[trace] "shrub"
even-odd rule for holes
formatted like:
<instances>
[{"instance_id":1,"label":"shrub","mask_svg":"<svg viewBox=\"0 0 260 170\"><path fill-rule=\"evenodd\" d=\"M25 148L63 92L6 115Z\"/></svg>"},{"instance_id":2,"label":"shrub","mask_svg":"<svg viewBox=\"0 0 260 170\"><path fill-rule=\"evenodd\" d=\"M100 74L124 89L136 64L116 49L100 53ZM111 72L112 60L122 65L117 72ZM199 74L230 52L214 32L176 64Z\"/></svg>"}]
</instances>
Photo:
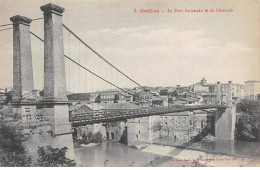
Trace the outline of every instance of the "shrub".
<instances>
[{"instance_id":1,"label":"shrub","mask_svg":"<svg viewBox=\"0 0 260 170\"><path fill-rule=\"evenodd\" d=\"M37 166L48 167L60 167L58 166L66 167L71 167L76 166L76 164L74 160L71 160L65 157L66 152L68 148L66 147L60 148L62 149L57 148L53 148L49 146L45 147L47 148L43 147L39 147L38 151L38 155L39 157L37 162Z\"/></svg>"},{"instance_id":2,"label":"shrub","mask_svg":"<svg viewBox=\"0 0 260 170\"><path fill-rule=\"evenodd\" d=\"M102 141L102 136L101 132L96 132L98 133L94 134L92 139L93 143L101 143Z\"/></svg>"},{"instance_id":3,"label":"shrub","mask_svg":"<svg viewBox=\"0 0 260 170\"><path fill-rule=\"evenodd\" d=\"M236 140L251 141L259 141L260 125L260 117L259 103L255 100L243 99L237 104L237 108L236 109L239 114L240 112L240 114L237 119L236 125L235 138Z\"/></svg>"},{"instance_id":4,"label":"shrub","mask_svg":"<svg viewBox=\"0 0 260 170\"><path fill-rule=\"evenodd\" d=\"M24 146L23 147L23 142L27 141L27 137L22 132L23 128L16 125L2 123L0 126L0 166L11 167L17 167L40 166L75 166L76 164L74 161L66 158L65 155L67 148L65 147L61 149L55 148L51 148L49 145L46 150L42 147L39 148L38 153L39 158L37 162L36 163L32 163L31 158L32 157L28 156Z\"/></svg>"},{"instance_id":5,"label":"shrub","mask_svg":"<svg viewBox=\"0 0 260 170\"><path fill-rule=\"evenodd\" d=\"M98 132L94 134L91 132L89 132L86 136L85 132L82 136L82 140L79 139L78 142L79 145L82 144L97 143L101 143L102 141L102 136L101 132Z\"/></svg>"},{"instance_id":6,"label":"shrub","mask_svg":"<svg viewBox=\"0 0 260 170\"><path fill-rule=\"evenodd\" d=\"M82 137L83 139L87 139L87 137L86 133L83 133Z\"/></svg>"},{"instance_id":7,"label":"shrub","mask_svg":"<svg viewBox=\"0 0 260 170\"><path fill-rule=\"evenodd\" d=\"M0 125L0 166L12 167L17 166L23 166L23 167L27 166L31 166L31 157L27 156L26 153L23 143L26 139L24 135L22 135L22 129L20 128L14 127L13 125L9 124L4 124L4 123Z\"/></svg>"},{"instance_id":8,"label":"shrub","mask_svg":"<svg viewBox=\"0 0 260 170\"><path fill-rule=\"evenodd\" d=\"M93 133L91 132L90 131L87 135L88 140L89 139L92 139L93 137Z\"/></svg>"}]
</instances>

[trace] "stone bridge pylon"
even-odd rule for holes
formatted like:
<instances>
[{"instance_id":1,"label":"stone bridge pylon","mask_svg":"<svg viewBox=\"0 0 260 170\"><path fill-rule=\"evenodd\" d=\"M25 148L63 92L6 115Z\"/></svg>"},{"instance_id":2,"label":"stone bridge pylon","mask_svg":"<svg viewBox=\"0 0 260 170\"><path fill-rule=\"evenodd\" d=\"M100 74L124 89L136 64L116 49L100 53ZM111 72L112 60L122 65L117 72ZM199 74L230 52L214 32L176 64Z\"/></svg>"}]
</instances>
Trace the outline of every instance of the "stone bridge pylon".
<instances>
[{"instance_id":1,"label":"stone bridge pylon","mask_svg":"<svg viewBox=\"0 0 260 170\"><path fill-rule=\"evenodd\" d=\"M9 19L13 22L13 97L12 99L13 111L17 119L21 120L22 124L36 125L36 129L29 129L31 137L28 143L29 150L33 153L37 153L38 146L45 146L50 145L54 148L68 147L67 157L73 159L74 159L74 152L72 136L71 125L69 122L69 105L66 93L65 64L64 57L62 18L62 14L65 10L65 9L57 5L51 3L40 7L44 14L44 93L43 100L36 102L36 99L33 94L28 97L24 97L26 93L31 93L34 89L31 45L30 34L30 24L32 20L26 17L17 15ZM36 112L36 105L41 107L42 113L45 121L39 123L35 118ZM28 117L30 114L30 119L28 122Z\"/></svg>"},{"instance_id":2,"label":"stone bridge pylon","mask_svg":"<svg viewBox=\"0 0 260 170\"><path fill-rule=\"evenodd\" d=\"M227 99L228 107L225 109L218 109L215 116L215 139L224 140L234 140L235 136L235 132L236 114L236 109L232 102L232 81L229 81L228 84L227 95ZM216 99L217 104L221 104L221 97L220 86L220 82L217 82L217 101Z\"/></svg>"}]
</instances>

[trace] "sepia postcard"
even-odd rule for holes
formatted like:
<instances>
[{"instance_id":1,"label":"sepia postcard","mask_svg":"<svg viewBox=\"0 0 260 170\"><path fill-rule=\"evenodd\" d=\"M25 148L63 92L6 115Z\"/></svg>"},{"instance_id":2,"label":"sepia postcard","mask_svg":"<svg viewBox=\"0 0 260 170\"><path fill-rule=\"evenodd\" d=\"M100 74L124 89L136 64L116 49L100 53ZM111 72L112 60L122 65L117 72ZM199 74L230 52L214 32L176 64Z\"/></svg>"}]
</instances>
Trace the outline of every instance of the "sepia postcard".
<instances>
[{"instance_id":1,"label":"sepia postcard","mask_svg":"<svg viewBox=\"0 0 260 170\"><path fill-rule=\"evenodd\" d=\"M7 167L256 167L260 166L260 14L260 0L77 0L0 0L0 167Z\"/></svg>"}]
</instances>

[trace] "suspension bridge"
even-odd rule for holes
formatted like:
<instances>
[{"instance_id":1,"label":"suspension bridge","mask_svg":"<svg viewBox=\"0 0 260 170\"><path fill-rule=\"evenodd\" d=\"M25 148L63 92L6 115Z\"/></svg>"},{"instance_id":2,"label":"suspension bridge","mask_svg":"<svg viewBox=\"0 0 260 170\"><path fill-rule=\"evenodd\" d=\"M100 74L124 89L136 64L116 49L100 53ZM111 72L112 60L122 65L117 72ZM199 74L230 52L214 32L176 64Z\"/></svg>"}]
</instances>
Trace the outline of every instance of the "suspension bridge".
<instances>
[{"instance_id":1,"label":"suspension bridge","mask_svg":"<svg viewBox=\"0 0 260 170\"><path fill-rule=\"evenodd\" d=\"M120 70L114 65L90 46L84 41L75 33L62 22L62 27L68 32L62 34L67 35L68 42L63 44L69 45L63 49L69 54L64 54L66 68L66 83L67 87L66 91L71 92L78 93L83 92L87 92L87 82L92 85L92 90L95 90L95 83L97 87L96 89L103 90L106 88L115 88L127 93L128 94L133 95L133 93L125 88L120 86L120 81L129 81L134 85L139 87L145 90L145 88L139 83ZM80 124L94 123L98 122L107 121L122 120L132 118L164 114L174 112L190 111L195 110L218 108L225 108L226 106L213 105L209 105L205 106L201 105L199 106L180 106L163 107L159 108L134 110L128 111L130 110L103 111L98 113L92 114L87 113L83 114L70 116L70 121L73 125ZM30 30L30 34L42 43L38 48L42 49L41 45L45 42L42 38L31 31ZM108 67L104 67L106 70L102 72L105 73L110 72L110 75L106 74L101 75L102 70L101 72L100 68L106 63ZM72 38L78 41L75 46L71 44ZM31 20L32 22L37 21L44 19L45 18L37 18ZM13 24L5 24L0 26L3 27L11 25ZM10 30L13 28L9 28L3 29L0 31ZM27 98L23 96L28 96L28 92L20 98ZM157 96L163 100L167 99ZM113 71L114 71L116 75L112 75ZM92 63L89 61L98 61ZM119 75L122 76L119 81ZM98 81L93 79L97 77ZM122 80L122 77L126 79ZM101 65L101 61L103 62Z\"/></svg>"},{"instance_id":2,"label":"suspension bridge","mask_svg":"<svg viewBox=\"0 0 260 170\"><path fill-rule=\"evenodd\" d=\"M150 116L159 115L170 113L199 110L212 109L224 109L228 107L226 106L222 106L212 105L206 106L200 105L202 106L179 106L163 107L147 109L135 109L129 110L125 109L107 110L99 111L91 113L87 113L71 115L70 117L70 121L73 127L82 126L84 126L88 124L101 123L111 122L116 121L126 121L127 119L131 119Z\"/></svg>"},{"instance_id":3,"label":"suspension bridge","mask_svg":"<svg viewBox=\"0 0 260 170\"><path fill-rule=\"evenodd\" d=\"M84 93L115 88L128 94L133 96L133 92L130 89L137 86L144 90L144 86L129 76L94 49L62 22L62 14L65 9L57 5L51 3L40 7L44 14L44 18L38 18L32 19L19 15L9 18L14 23L0 25L0 27L5 27L0 32L13 30L13 94L12 102L14 109L14 114L19 114L22 118L28 114L37 115L36 105L40 105L44 107L45 113L43 116L47 118L53 125L54 136L60 141L60 145L64 145L63 140L71 141L71 126L81 126L89 124L115 121L155 115L160 115L168 113L209 109L225 109L232 106L232 98L232 94L228 96L229 106L221 105L219 84L218 83L217 103L212 105L184 106L170 106L157 108L126 110L128 109L112 110L103 110L98 112L78 114L69 116L69 111L68 107L70 103L67 97L67 93ZM30 24L44 20L44 39L38 35L30 30ZM40 85L43 90L43 98L38 100L32 95L27 95L35 90L35 85ZM38 50L34 53L37 57L36 60L32 52L33 47L31 41L31 35L39 41ZM224 124L216 124L220 128L219 132L225 130L231 125L228 124L229 118L225 117ZM39 64L37 70L32 70L37 63ZM39 71L42 75L37 75ZM164 100L164 98L156 96Z\"/></svg>"}]
</instances>

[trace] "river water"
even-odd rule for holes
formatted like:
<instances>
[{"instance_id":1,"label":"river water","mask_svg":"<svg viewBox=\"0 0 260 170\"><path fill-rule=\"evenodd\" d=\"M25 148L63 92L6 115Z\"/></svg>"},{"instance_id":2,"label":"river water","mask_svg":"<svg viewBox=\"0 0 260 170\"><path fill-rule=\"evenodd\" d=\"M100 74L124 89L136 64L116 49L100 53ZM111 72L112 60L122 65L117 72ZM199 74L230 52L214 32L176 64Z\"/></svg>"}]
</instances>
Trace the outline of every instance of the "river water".
<instances>
[{"instance_id":1,"label":"river water","mask_svg":"<svg viewBox=\"0 0 260 170\"><path fill-rule=\"evenodd\" d=\"M204 151L214 153L218 153L228 155L234 155L242 157L255 157L260 158L260 142L255 142L237 141L217 140L210 141L204 140L201 141L196 143L191 144L188 148ZM170 139L160 138L155 140L155 143L170 146L179 146L174 141Z\"/></svg>"},{"instance_id":2,"label":"river water","mask_svg":"<svg viewBox=\"0 0 260 170\"><path fill-rule=\"evenodd\" d=\"M217 140L213 141L202 141L196 144L196 143L191 146L191 148L193 148L203 150L210 152L213 152L227 154L235 155L243 157L256 157L260 158L260 142L254 142L236 141L228 141L220 140Z\"/></svg>"},{"instance_id":3,"label":"river water","mask_svg":"<svg viewBox=\"0 0 260 170\"><path fill-rule=\"evenodd\" d=\"M167 161L172 158L160 156L153 154L145 152L143 152L137 149L132 148L118 142L104 142L104 143L94 146L89 147L87 146L74 146L75 154L75 158L80 164L84 166L95 167L101 167L105 166L110 167L117 167L138 166L136 167L145 166L153 166L153 163L150 162L156 159L157 165L159 161L160 162L164 162Z\"/></svg>"},{"instance_id":4,"label":"river water","mask_svg":"<svg viewBox=\"0 0 260 170\"><path fill-rule=\"evenodd\" d=\"M137 167L150 166L159 166L164 164L168 162L173 158L165 156L161 156L147 152L143 152L138 149L132 148L118 142L113 142L104 142L98 145L94 146L74 146L75 152L75 158L77 162L84 166L93 167L105 167L103 166L112 167L122 167L133 166ZM251 142L229 141L217 140L215 141L202 141L198 143L195 143L186 148L189 149L189 148L208 152L224 154L225 155L235 155L238 157L260 157L260 142ZM159 139L156 143L161 145L176 146L168 139ZM175 148L176 155L184 150L181 148ZM176 164L172 164L171 166L176 166ZM187 166L191 166L188 163Z\"/></svg>"}]
</instances>

